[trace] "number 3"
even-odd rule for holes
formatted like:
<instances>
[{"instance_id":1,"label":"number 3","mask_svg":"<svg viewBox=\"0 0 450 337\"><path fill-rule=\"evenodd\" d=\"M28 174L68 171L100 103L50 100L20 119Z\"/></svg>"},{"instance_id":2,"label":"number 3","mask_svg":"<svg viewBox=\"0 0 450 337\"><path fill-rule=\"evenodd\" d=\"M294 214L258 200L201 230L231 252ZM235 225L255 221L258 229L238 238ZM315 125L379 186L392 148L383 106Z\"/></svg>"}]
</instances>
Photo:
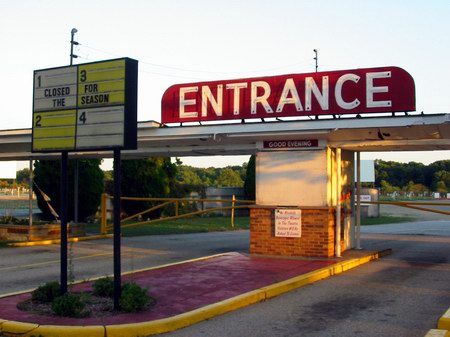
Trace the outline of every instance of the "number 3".
<instances>
[{"instance_id":1,"label":"number 3","mask_svg":"<svg viewBox=\"0 0 450 337\"><path fill-rule=\"evenodd\" d=\"M80 73L80 80L81 82L85 82L87 79L87 74L86 70L81 70Z\"/></svg>"}]
</instances>

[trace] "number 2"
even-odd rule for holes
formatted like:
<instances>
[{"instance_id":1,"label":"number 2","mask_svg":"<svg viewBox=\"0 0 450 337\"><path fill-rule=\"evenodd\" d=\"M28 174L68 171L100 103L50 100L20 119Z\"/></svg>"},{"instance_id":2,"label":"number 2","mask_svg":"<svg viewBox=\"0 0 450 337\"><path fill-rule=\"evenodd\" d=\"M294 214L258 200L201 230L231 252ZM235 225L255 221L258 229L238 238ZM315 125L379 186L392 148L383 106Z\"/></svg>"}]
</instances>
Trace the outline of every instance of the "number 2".
<instances>
[{"instance_id":1,"label":"number 2","mask_svg":"<svg viewBox=\"0 0 450 337\"><path fill-rule=\"evenodd\" d=\"M39 127L43 126L41 124L42 116L40 115L36 115L35 120L35 126L37 127Z\"/></svg>"}]
</instances>

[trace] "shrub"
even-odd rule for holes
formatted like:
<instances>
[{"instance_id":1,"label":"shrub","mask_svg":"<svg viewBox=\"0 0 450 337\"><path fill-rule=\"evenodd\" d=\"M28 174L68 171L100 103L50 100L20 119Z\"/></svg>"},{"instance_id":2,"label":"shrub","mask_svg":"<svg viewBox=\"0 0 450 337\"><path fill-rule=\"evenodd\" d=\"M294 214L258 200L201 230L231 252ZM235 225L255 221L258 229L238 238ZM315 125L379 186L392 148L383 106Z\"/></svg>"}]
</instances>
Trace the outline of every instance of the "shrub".
<instances>
[{"instance_id":1,"label":"shrub","mask_svg":"<svg viewBox=\"0 0 450 337\"><path fill-rule=\"evenodd\" d=\"M32 292L32 301L38 302L41 303L50 303L54 301L54 299L60 296L60 286L59 282L55 281L51 282L49 282L41 286L40 286Z\"/></svg>"},{"instance_id":2,"label":"shrub","mask_svg":"<svg viewBox=\"0 0 450 337\"><path fill-rule=\"evenodd\" d=\"M104 277L95 281L93 285L93 291L94 295L102 297L113 297L114 293L114 282L112 278L108 277Z\"/></svg>"},{"instance_id":3,"label":"shrub","mask_svg":"<svg viewBox=\"0 0 450 337\"><path fill-rule=\"evenodd\" d=\"M56 298L53 302L51 307L55 314L59 316L77 317L81 317L84 315L83 310L85 306L81 299L79 295L67 293L62 296Z\"/></svg>"},{"instance_id":4,"label":"shrub","mask_svg":"<svg viewBox=\"0 0 450 337\"><path fill-rule=\"evenodd\" d=\"M125 283L122 288L122 292L120 302L121 309L127 312L136 312L145 309L150 303L152 299L147 293L147 289L141 287L135 283Z\"/></svg>"}]
</instances>

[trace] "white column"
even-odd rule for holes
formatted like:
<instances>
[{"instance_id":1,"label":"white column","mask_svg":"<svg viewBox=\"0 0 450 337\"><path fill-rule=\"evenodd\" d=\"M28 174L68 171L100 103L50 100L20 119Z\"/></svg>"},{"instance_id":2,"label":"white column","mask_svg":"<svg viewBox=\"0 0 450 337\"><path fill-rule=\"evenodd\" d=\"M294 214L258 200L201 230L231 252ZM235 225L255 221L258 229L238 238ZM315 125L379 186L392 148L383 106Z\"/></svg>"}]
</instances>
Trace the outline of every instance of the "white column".
<instances>
[{"instance_id":1,"label":"white column","mask_svg":"<svg viewBox=\"0 0 450 337\"><path fill-rule=\"evenodd\" d=\"M342 191L341 180L341 173L342 169L341 164L341 148L336 148L336 172L337 176L336 189L336 219L335 224L336 222L335 235L335 257L341 257L341 195Z\"/></svg>"},{"instance_id":2,"label":"white column","mask_svg":"<svg viewBox=\"0 0 450 337\"><path fill-rule=\"evenodd\" d=\"M361 207L360 203L361 187L361 172L360 157L360 153L358 150L357 155L357 183L356 204L356 249L362 249L361 246L360 230L361 222Z\"/></svg>"}]
</instances>

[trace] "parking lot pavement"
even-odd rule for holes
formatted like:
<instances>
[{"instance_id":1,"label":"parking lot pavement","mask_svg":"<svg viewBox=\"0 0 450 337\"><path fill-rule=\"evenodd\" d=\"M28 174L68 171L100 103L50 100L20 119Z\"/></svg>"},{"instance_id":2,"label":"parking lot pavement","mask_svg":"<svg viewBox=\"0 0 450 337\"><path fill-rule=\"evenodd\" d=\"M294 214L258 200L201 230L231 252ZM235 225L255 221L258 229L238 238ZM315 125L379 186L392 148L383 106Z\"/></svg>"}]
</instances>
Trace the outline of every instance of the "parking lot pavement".
<instances>
[{"instance_id":1,"label":"parking lot pavement","mask_svg":"<svg viewBox=\"0 0 450 337\"><path fill-rule=\"evenodd\" d=\"M450 236L450 220L436 220L432 221L427 221L409 222L385 225L381 225L361 226L361 233L384 234L414 235L422 235L445 236Z\"/></svg>"}]
</instances>

